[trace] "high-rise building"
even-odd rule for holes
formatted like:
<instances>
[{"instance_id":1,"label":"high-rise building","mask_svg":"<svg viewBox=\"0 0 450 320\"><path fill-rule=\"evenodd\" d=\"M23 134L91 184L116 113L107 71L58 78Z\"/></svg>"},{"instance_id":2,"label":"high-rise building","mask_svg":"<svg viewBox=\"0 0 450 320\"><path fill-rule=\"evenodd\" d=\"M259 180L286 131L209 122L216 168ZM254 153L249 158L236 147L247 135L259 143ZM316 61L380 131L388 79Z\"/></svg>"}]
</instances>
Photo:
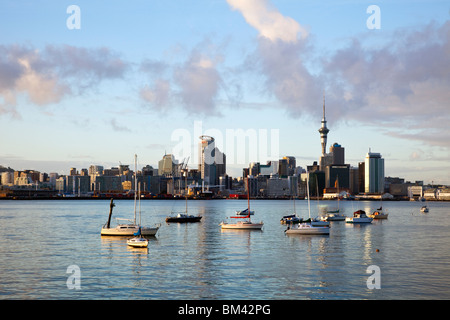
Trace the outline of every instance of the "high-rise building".
<instances>
[{"instance_id":1,"label":"high-rise building","mask_svg":"<svg viewBox=\"0 0 450 320\"><path fill-rule=\"evenodd\" d=\"M164 158L158 162L158 174L161 176L166 176L175 175L178 163L178 162L172 154L166 154L162 157Z\"/></svg>"},{"instance_id":2,"label":"high-rise building","mask_svg":"<svg viewBox=\"0 0 450 320\"><path fill-rule=\"evenodd\" d=\"M365 173L364 177L365 181L365 193L384 193L384 159L382 158L380 153L373 153L369 151L366 156L364 165L365 169Z\"/></svg>"},{"instance_id":3,"label":"high-rise building","mask_svg":"<svg viewBox=\"0 0 450 320\"><path fill-rule=\"evenodd\" d=\"M345 148L343 148L340 144L336 143L334 143L330 148L330 153L332 156L332 164L337 165L341 165L345 164Z\"/></svg>"},{"instance_id":4,"label":"high-rise building","mask_svg":"<svg viewBox=\"0 0 450 320\"><path fill-rule=\"evenodd\" d=\"M226 174L226 155L219 150L215 145L214 138L210 136L203 135L200 136L199 151L199 171L201 175L201 178L206 185L219 185L220 181L218 179Z\"/></svg>"}]
</instances>

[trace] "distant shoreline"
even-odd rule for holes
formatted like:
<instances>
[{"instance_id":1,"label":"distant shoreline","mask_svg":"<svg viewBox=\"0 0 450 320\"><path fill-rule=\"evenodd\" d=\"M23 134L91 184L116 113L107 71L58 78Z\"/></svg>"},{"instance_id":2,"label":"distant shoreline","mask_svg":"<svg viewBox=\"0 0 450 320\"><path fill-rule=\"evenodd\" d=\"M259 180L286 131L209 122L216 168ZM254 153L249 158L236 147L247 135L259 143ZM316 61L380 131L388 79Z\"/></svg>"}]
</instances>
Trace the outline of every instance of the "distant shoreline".
<instances>
[{"instance_id":1,"label":"distant shoreline","mask_svg":"<svg viewBox=\"0 0 450 320\"><path fill-rule=\"evenodd\" d=\"M26 201L33 200L60 200L67 201L90 200L109 200L112 198L115 200L134 200L134 198L106 197L20 197L14 198L2 197L0 201L15 201L26 200ZM381 201L386 202L408 201L411 202L446 202L450 201L450 200L438 199L431 199L424 201L412 201L408 199L384 199ZM223 198L188 198L188 200L231 200L229 201L238 200L247 200L245 199ZM164 201L171 200L186 200L182 197L174 197L172 198L141 198L141 200L154 200L158 201L160 200ZM250 200L280 200L284 201L293 199L289 198L266 198L250 198ZM380 201L380 199L374 198L365 198L363 199L352 199L340 200L343 201ZM321 197L320 201L336 201L336 199L322 199ZM308 199L295 199L300 201ZM318 200L315 198L311 198L311 200Z\"/></svg>"}]
</instances>

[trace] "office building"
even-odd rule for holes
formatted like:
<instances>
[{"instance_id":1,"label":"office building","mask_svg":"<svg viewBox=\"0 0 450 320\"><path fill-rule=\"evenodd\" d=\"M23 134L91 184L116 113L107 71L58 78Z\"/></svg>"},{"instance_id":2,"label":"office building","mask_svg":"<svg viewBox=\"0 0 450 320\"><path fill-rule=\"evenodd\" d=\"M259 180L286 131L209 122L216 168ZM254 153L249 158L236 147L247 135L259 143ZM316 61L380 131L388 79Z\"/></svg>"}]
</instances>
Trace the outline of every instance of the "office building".
<instances>
[{"instance_id":1,"label":"office building","mask_svg":"<svg viewBox=\"0 0 450 320\"><path fill-rule=\"evenodd\" d=\"M164 158L158 162L158 174L161 176L169 176L176 175L177 173L178 162L172 154L166 154L162 157Z\"/></svg>"},{"instance_id":2,"label":"office building","mask_svg":"<svg viewBox=\"0 0 450 320\"><path fill-rule=\"evenodd\" d=\"M384 159L382 158L380 153L373 153L369 151L366 156L364 164L364 170L365 193L378 193L380 194L384 192Z\"/></svg>"},{"instance_id":3,"label":"office building","mask_svg":"<svg viewBox=\"0 0 450 320\"><path fill-rule=\"evenodd\" d=\"M219 177L226 175L226 155L219 150L215 145L214 138L210 136L203 135L200 136L199 149L199 171L204 184L207 185L220 185Z\"/></svg>"}]
</instances>

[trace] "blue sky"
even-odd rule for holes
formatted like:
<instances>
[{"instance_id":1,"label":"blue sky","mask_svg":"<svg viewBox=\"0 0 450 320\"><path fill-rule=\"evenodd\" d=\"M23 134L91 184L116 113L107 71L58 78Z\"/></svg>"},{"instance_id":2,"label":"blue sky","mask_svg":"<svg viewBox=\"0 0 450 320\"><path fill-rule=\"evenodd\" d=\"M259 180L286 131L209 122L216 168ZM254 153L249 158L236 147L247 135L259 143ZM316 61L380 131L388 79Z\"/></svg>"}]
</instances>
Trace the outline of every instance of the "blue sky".
<instances>
[{"instance_id":1,"label":"blue sky","mask_svg":"<svg viewBox=\"0 0 450 320\"><path fill-rule=\"evenodd\" d=\"M323 94L325 90L329 133L327 150L335 141L345 147L346 162L356 166L369 150L381 153L385 160L386 176L399 176L408 180L450 184L450 131L448 127L450 94L450 6L448 1L304 1L285 0L110 1L4 1L0 4L0 164L17 170L30 169L67 174L70 167L85 168L92 164L102 164L107 168L122 163L132 164L134 153L138 154L140 165L156 165L165 152L170 153L181 143L172 136L181 130L190 134L192 152L190 167L196 168L195 152L197 141L194 121L201 121L202 133L215 133L226 138L226 132L241 129L257 133L258 142L264 140L261 131L278 130L278 156L296 156L298 165L305 167L319 158L321 150L319 132ZM242 163L229 159L227 169L232 176L237 176L250 161L266 161L248 154ZM80 29L67 29L66 21L71 15L65 11L73 3L80 8ZM380 7L380 29L368 29L366 22L371 15L365 11L371 4ZM237 152L226 150L225 138L221 149L226 153Z\"/></svg>"}]
</instances>

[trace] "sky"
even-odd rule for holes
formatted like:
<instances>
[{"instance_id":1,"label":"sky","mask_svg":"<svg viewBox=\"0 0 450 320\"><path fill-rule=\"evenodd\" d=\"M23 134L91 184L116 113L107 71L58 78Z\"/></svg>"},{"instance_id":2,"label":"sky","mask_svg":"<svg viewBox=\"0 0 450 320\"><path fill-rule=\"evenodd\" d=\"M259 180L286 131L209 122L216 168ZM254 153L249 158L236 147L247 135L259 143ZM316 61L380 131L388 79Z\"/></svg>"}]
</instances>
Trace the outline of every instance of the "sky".
<instances>
[{"instance_id":1,"label":"sky","mask_svg":"<svg viewBox=\"0 0 450 320\"><path fill-rule=\"evenodd\" d=\"M345 148L345 162L354 166L363 161L368 151L380 153L385 160L385 176L400 177L408 181L422 180L426 183L450 184L450 2L434 0L428 1L214 0L178 1L147 0L121 1L2 0L0 7L0 165L18 170L30 169L68 174L70 167L87 168L94 163L109 168L123 163L133 166L134 154L138 155L139 166L150 165L156 167L165 153L172 153L191 168L197 168L199 135L213 136L219 149L227 155L227 174L237 177L250 162L264 162L288 156L296 157L297 165L305 168L321 158L320 129L324 96L328 130L327 150L335 141Z\"/></svg>"}]
</instances>

